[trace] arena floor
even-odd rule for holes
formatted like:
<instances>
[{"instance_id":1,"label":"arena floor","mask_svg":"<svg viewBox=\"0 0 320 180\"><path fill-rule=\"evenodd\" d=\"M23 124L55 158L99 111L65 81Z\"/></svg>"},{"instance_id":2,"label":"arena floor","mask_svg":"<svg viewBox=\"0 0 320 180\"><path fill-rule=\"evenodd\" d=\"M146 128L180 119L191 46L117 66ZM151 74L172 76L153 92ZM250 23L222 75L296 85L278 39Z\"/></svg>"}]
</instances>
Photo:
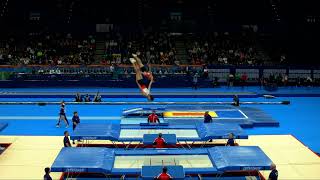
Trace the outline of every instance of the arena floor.
<instances>
[{"instance_id":1,"label":"arena floor","mask_svg":"<svg viewBox=\"0 0 320 180\"><path fill-rule=\"evenodd\" d=\"M271 116L280 123L280 127L258 127L245 129L250 136L248 140L238 140L239 145L258 145L272 160L277 165L279 172L279 179L320 179L320 159L314 152L320 152L320 148L318 128L320 125L318 107L320 107L320 88L284 88L272 93L262 90L258 87L251 87L247 88L226 88L191 90L192 89L155 89L154 92L162 96L156 99L157 102L207 102L211 101L220 102L230 102L231 98L226 96L233 94L248 95L240 101L253 101L257 102L290 100L291 105L244 105L254 107L262 110ZM0 179L40 179L43 175L43 168L51 165L62 146L62 137L66 127L56 128L55 125L58 118L59 106L55 105L37 106L39 105L0 105L0 122L8 122L9 126L0 132L0 144L10 143L11 144L7 150L0 155ZM121 98L121 94L127 94L128 91L134 95L139 92L135 89L117 89L83 88L72 89L68 88L55 89L49 88L39 88L35 89L0 89L0 102L21 101L33 101L37 102L50 101L62 101L59 95L55 97L50 95L58 94L67 95L62 100L69 101L74 100L70 97L74 92L89 93L93 96L97 91L114 96L113 98L103 99L106 102L130 102L147 101L143 98L133 97ZM81 119L81 123L93 123L116 122L121 120L122 109L137 107L140 105L67 105L67 113L70 120L73 111L78 111ZM266 99L260 96L264 94L272 94L278 97L274 99ZM165 96L169 96L183 92L185 97L175 98ZM40 94L51 96L47 98L30 96ZM60 178L61 173L51 173L56 178ZM261 172L266 178L269 172ZM67 129L72 132L72 126Z\"/></svg>"}]
</instances>

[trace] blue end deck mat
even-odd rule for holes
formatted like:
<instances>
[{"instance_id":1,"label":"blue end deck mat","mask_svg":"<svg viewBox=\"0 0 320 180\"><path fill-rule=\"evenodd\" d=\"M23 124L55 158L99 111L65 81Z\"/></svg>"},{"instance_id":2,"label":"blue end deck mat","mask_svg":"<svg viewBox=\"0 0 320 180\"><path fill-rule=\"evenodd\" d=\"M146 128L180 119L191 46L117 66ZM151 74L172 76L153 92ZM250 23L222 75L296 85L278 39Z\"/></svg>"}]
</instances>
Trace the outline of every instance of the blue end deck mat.
<instances>
[{"instance_id":1,"label":"blue end deck mat","mask_svg":"<svg viewBox=\"0 0 320 180\"><path fill-rule=\"evenodd\" d=\"M228 123L196 123L197 131L201 139L203 140L220 139L228 139L228 135L231 133L235 134L234 135L234 138L239 139L248 139L248 136L244 131L238 124Z\"/></svg>"},{"instance_id":2,"label":"blue end deck mat","mask_svg":"<svg viewBox=\"0 0 320 180\"><path fill-rule=\"evenodd\" d=\"M235 147L226 146L222 147L216 148L218 147L208 149L209 152L218 170L223 171L227 171L248 170L266 170L270 169L270 164L271 166L272 162L268 157L259 147L255 146L239 146Z\"/></svg>"},{"instance_id":3,"label":"blue end deck mat","mask_svg":"<svg viewBox=\"0 0 320 180\"><path fill-rule=\"evenodd\" d=\"M199 168L185 168L185 174L207 174L222 173L226 171L266 170L270 170L270 166L272 162L259 147L255 146L245 147L234 146L232 147L219 147L196 149L187 150L183 149L160 149L162 150L154 149L128 150L101 148L63 148L54 162L51 168L52 172L85 172L119 174L141 174L141 168L124 169L118 168L113 168L114 160L116 156L138 156L153 155L166 157L168 155L208 155L212 163L213 167Z\"/></svg>"},{"instance_id":4,"label":"blue end deck mat","mask_svg":"<svg viewBox=\"0 0 320 180\"><path fill-rule=\"evenodd\" d=\"M5 129L8 125L8 123L0 123L0 132Z\"/></svg>"},{"instance_id":5,"label":"blue end deck mat","mask_svg":"<svg viewBox=\"0 0 320 180\"><path fill-rule=\"evenodd\" d=\"M115 141L119 139L120 135L120 123L114 123L88 124L80 123L72 134L71 133L70 139L75 140L85 139L86 140L113 140Z\"/></svg>"},{"instance_id":6,"label":"blue end deck mat","mask_svg":"<svg viewBox=\"0 0 320 180\"><path fill-rule=\"evenodd\" d=\"M110 173L113 166L114 156L114 151L110 149L104 148L78 148L66 147L62 149L52 165L51 170L53 172L80 172L103 173Z\"/></svg>"}]
</instances>

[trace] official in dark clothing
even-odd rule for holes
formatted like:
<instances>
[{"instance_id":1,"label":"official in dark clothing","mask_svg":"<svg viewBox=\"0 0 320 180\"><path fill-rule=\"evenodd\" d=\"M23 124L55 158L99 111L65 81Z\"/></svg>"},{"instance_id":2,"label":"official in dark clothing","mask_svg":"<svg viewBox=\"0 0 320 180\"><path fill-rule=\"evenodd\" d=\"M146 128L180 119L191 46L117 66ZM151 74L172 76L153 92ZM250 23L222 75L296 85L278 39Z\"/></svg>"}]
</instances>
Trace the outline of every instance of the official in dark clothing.
<instances>
[{"instance_id":1,"label":"official in dark clothing","mask_svg":"<svg viewBox=\"0 0 320 180\"><path fill-rule=\"evenodd\" d=\"M204 115L204 123L212 123L213 121L211 115L210 116L209 111L206 111Z\"/></svg>"},{"instance_id":2,"label":"official in dark clothing","mask_svg":"<svg viewBox=\"0 0 320 180\"><path fill-rule=\"evenodd\" d=\"M238 96L236 95L234 95L233 100L233 104L231 105L238 106L240 105L240 101Z\"/></svg>"},{"instance_id":3,"label":"official in dark clothing","mask_svg":"<svg viewBox=\"0 0 320 180\"><path fill-rule=\"evenodd\" d=\"M84 99L86 103L87 102L91 102L91 99L89 95L87 93Z\"/></svg>"},{"instance_id":4,"label":"official in dark clothing","mask_svg":"<svg viewBox=\"0 0 320 180\"><path fill-rule=\"evenodd\" d=\"M72 147L69 139L69 133L70 132L66 131L64 133L64 140L63 138L64 147Z\"/></svg>"},{"instance_id":5,"label":"official in dark clothing","mask_svg":"<svg viewBox=\"0 0 320 180\"><path fill-rule=\"evenodd\" d=\"M66 125L66 129L67 128L69 127L69 123L67 119L66 112L66 107L64 101L62 101L60 105L59 117L58 122L56 125L56 127L60 127L60 123L62 119L65 123Z\"/></svg>"},{"instance_id":6,"label":"official in dark clothing","mask_svg":"<svg viewBox=\"0 0 320 180\"><path fill-rule=\"evenodd\" d=\"M83 100L80 94L78 93L77 93L75 98L75 102L82 102Z\"/></svg>"},{"instance_id":7,"label":"official in dark clothing","mask_svg":"<svg viewBox=\"0 0 320 180\"><path fill-rule=\"evenodd\" d=\"M273 171L270 172L268 180L278 180L278 172L276 168L276 165L272 163L271 166L271 170Z\"/></svg>"},{"instance_id":8,"label":"official in dark clothing","mask_svg":"<svg viewBox=\"0 0 320 180\"><path fill-rule=\"evenodd\" d=\"M46 180L52 180L51 175L50 177L50 172L51 172L49 167L46 167L44 171L45 171L45 174L43 179Z\"/></svg>"},{"instance_id":9,"label":"official in dark clothing","mask_svg":"<svg viewBox=\"0 0 320 180\"><path fill-rule=\"evenodd\" d=\"M73 130L75 130L76 126L80 123L80 119L78 115L78 112L74 112L74 115L72 119L73 125Z\"/></svg>"},{"instance_id":10,"label":"official in dark clothing","mask_svg":"<svg viewBox=\"0 0 320 180\"><path fill-rule=\"evenodd\" d=\"M72 119L73 125L73 132L75 130L76 126L80 123L80 119L78 115L78 112L74 112L74 115ZM72 143L75 144L74 139Z\"/></svg>"},{"instance_id":11,"label":"official in dark clothing","mask_svg":"<svg viewBox=\"0 0 320 180\"><path fill-rule=\"evenodd\" d=\"M234 134L232 133L230 133L228 139L226 146L235 146L234 138Z\"/></svg>"},{"instance_id":12,"label":"official in dark clothing","mask_svg":"<svg viewBox=\"0 0 320 180\"><path fill-rule=\"evenodd\" d=\"M95 96L93 101L96 102L102 102L102 98L100 94L99 93L98 91L96 95L97 96Z\"/></svg>"}]
</instances>

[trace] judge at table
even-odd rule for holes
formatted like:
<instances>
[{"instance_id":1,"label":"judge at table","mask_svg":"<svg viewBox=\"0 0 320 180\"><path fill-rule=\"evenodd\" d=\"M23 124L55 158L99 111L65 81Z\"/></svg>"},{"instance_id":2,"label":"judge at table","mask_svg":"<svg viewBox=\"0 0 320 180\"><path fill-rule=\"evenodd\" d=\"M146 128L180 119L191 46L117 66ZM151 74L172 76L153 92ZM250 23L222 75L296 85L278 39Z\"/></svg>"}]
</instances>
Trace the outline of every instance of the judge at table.
<instances>
[{"instance_id":1,"label":"judge at table","mask_svg":"<svg viewBox=\"0 0 320 180\"><path fill-rule=\"evenodd\" d=\"M167 143L166 142L164 138L162 138L162 133L159 133L158 137L155 139L153 143L156 147L157 148L164 148Z\"/></svg>"},{"instance_id":2,"label":"judge at table","mask_svg":"<svg viewBox=\"0 0 320 180\"><path fill-rule=\"evenodd\" d=\"M171 175L166 171L168 171L167 167L163 167L162 171L163 172L159 174L156 178L156 180L172 180L173 179Z\"/></svg>"},{"instance_id":3,"label":"judge at table","mask_svg":"<svg viewBox=\"0 0 320 180\"><path fill-rule=\"evenodd\" d=\"M149 115L148 118L148 123L160 123L159 119L154 109L152 112L153 113Z\"/></svg>"}]
</instances>

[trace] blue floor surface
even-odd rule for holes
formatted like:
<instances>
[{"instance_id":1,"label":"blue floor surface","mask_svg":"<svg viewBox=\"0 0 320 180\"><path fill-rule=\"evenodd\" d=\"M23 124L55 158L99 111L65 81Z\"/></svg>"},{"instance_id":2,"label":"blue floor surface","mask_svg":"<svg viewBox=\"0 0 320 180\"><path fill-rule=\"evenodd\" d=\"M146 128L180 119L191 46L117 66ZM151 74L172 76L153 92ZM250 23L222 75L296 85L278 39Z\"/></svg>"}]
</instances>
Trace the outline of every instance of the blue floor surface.
<instances>
[{"instance_id":1,"label":"blue floor surface","mask_svg":"<svg viewBox=\"0 0 320 180\"><path fill-rule=\"evenodd\" d=\"M247 105L259 108L272 116L272 117L280 122L280 127L258 128L246 129L246 132L250 135L275 134L292 134L313 150L316 152L320 152L320 135L319 133L320 121L319 117L320 113L319 109L320 105L320 97L284 97L268 100L261 98L254 98L240 99L243 101L275 101L290 100L291 104L287 106L285 105ZM62 135L66 127L56 128L55 126L58 116L59 107L52 105L45 106L29 105L0 105L0 121L9 122L9 126L0 133L0 135L47 135L51 136L56 135ZM137 105L116 105L112 106L104 105L94 106L96 105L67 105L67 113L70 117L73 111L78 111L83 123L101 123L109 121L119 121L123 109L133 107L137 107ZM178 101L230 101L230 99L224 98L215 98L211 99L197 98L187 98L183 99L179 98L160 98L156 101L169 101L173 102ZM320 88L316 88L312 90L304 89L299 89L293 90L294 92L307 93L320 93ZM129 98L125 99L117 98L107 100L114 101L146 101L142 98ZM48 89L28 89L28 91L33 91L37 92L41 90L46 90L53 91L58 89ZM12 89L12 91L24 91L21 89ZM10 101L10 99L0 99L2 101ZM48 100L61 100L59 99L49 98ZM72 132L72 126L67 129ZM87 91L92 89L82 89L80 90ZM213 90L222 91L221 89L211 89ZM158 92L160 90L165 91L165 89L157 89ZM209 90L207 89L199 89L202 91ZM59 89L60 92L67 89ZM75 90L68 88L68 91ZM184 91L191 91L190 88ZM42 99L42 101L47 101L47 99ZM284 94L289 91L283 91ZM115 89L107 89L111 91ZM96 88L91 90L97 90ZM7 91L10 89L4 89ZM182 89L176 89L180 91Z\"/></svg>"},{"instance_id":2,"label":"blue floor surface","mask_svg":"<svg viewBox=\"0 0 320 180\"><path fill-rule=\"evenodd\" d=\"M200 88L196 90L189 88L153 88L152 91L155 92L249 92L259 94L301 94L320 94L320 87L279 87L277 91L270 92L263 89L259 87L253 86L243 87L233 87L227 88L229 87L211 88ZM105 92L139 92L139 88L103 88L91 87L85 88L80 88L0 88L0 94L4 93L21 92L79 92L83 93Z\"/></svg>"}]
</instances>

